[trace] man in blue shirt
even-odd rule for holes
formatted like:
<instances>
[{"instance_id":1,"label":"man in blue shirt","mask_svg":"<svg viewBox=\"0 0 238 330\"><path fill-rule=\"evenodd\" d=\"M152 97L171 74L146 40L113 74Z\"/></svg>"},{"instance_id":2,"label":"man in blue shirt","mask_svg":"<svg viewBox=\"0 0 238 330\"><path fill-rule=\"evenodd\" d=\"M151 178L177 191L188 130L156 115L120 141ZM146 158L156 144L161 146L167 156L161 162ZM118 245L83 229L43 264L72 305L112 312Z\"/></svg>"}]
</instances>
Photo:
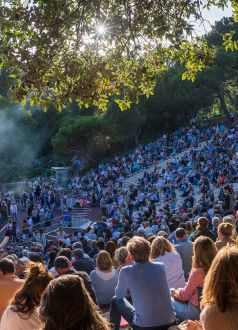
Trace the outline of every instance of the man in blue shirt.
<instances>
[{"instance_id":1,"label":"man in blue shirt","mask_svg":"<svg viewBox=\"0 0 238 330\"><path fill-rule=\"evenodd\" d=\"M150 251L150 243L141 237L134 237L128 242L127 247L129 253L129 257L133 262L133 264L122 268L119 274L118 284L116 288L115 295L112 300L110 315L110 320L116 330L120 329L120 324L121 316L123 316L133 329L152 329L165 330L175 322L175 315L172 307L169 289L167 282L165 268L164 264L149 261ZM133 305L132 306L126 298L128 295L128 290L129 290Z\"/></svg>"}]
</instances>

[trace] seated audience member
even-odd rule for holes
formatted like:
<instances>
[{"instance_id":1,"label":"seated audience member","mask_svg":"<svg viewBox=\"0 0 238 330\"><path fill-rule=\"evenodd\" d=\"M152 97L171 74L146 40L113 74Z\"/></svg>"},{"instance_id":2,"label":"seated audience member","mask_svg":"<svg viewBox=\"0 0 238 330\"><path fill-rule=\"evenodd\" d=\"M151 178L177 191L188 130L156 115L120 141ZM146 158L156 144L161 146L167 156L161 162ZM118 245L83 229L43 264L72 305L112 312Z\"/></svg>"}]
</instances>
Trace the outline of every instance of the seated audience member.
<instances>
[{"instance_id":1,"label":"seated audience member","mask_svg":"<svg viewBox=\"0 0 238 330\"><path fill-rule=\"evenodd\" d=\"M176 239L177 245L176 243L175 248L180 255L180 256L182 260L182 266L184 271L185 277L185 279L188 279L189 275L189 274L191 271L192 266L193 248L193 243L187 239L187 235L185 229L181 228L178 228L176 231Z\"/></svg>"},{"instance_id":2,"label":"seated audience member","mask_svg":"<svg viewBox=\"0 0 238 330\"><path fill-rule=\"evenodd\" d=\"M25 271L27 267L27 266L30 261L27 257L21 257L23 258L19 258L17 261L15 269L15 275L20 279L25 279L25 275L26 275Z\"/></svg>"},{"instance_id":3,"label":"seated audience member","mask_svg":"<svg viewBox=\"0 0 238 330\"><path fill-rule=\"evenodd\" d=\"M217 251L215 245L211 239L207 237L202 236L197 238L194 244L194 255L193 260L192 271L189 277L188 282L184 288L175 291L171 291L172 301L173 306L177 317L181 320L185 320L189 319L194 320L198 320L199 318L200 310L198 293L199 289L203 287L204 279L208 271L215 256Z\"/></svg>"},{"instance_id":4,"label":"seated audience member","mask_svg":"<svg viewBox=\"0 0 238 330\"><path fill-rule=\"evenodd\" d=\"M0 262L0 320L4 311L7 307L9 302L14 296L17 290L21 288L24 284L24 280L19 279L15 274L15 270L13 261L7 258L3 258Z\"/></svg>"},{"instance_id":5,"label":"seated audience member","mask_svg":"<svg viewBox=\"0 0 238 330\"><path fill-rule=\"evenodd\" d=\"M236 240L237 238L237 233L236 224L236 220L234 216L232 215L228 215L222 218L223 222L224 223L228 223L232 224L234 229L233 238L234 239Z\"/></svg>"},{"instance_id":6,"label":"seated audience member","mask_svg":"<svg viewBox=\"0 0 238 330\"><path fill-rule=\"evenodd\" d=\"M215 237L217 238L218 236L218 227L219 225L222 221L219 217L215 216L212 218L212 226L213 226L212 230L211 230Z\"/></svg>"},{"instance_id":7,"label":"seated audience member","mask_svg":"<svg viewBox=\"0 0 238 330\"><path fill-rule=\"evenodd\" d=\"M44 292L41 302L40 313L42 319L44 323L43 330L67 330L110 330L110 327L106 320L102 318L87 291L81 278L77 276L67 275L66 276L60 277L52 281Z\"/></svg>"},{"instance_id":8,"label":"seated audience member","mask_svg":"<svg viewBox=\"0 0 238 330\"><path fill-rule=\"evenodd\" d=\"M127 248L123 246L119 248L115 251L115 259L117 262L119 266L118 265L117 271L119 272L122 267L126 266L126 258L127 258L129 254L127 249L125 249Z\"/></svg>"},{"instance_id":9,"label":"seated audience member","mask_svg":"<svg viewBox=\"0 0 238 330\"><path fill-rule=\"evenodd\" d=\"M174 244L174 245L178 243L176 237L176 230L174 230L169 236L169 238L168 238L170 242ZM177 229L180 229L181 228L185 230L186 233L186 223L182 222L183 223L180 223Z\"/></svg>"},{"instance_id":10,"label":"seated audience member","mask_svg":"<svg viewBox=\"0 0 238 330\"><path fill-rule=\"evenodd\" d=\"M57 251L53 250L49 252L49 254L48 259L49 257L47 264L47 268L48 270L54 277L57 276L57 273L54 267L54 262L57 256Z\"/></svg>"},{"instance_id":11,"label":"seated audience member","mask_svg":"<svg viewBox=\"0 0 238 330\"><path fill-rule=\"evenodd\" d=\"M82 249L77 249L73 251L73 255L75 259L74 263L73 261L73 266L76 271L83 271L90 275L90 273L95 269L94 260L88 257L85 257L84 253Z\"/></svg>"},{"instance_id":12,"label":"seated audience member","mask_svg":"<svg viewBox=\"0 0 238 330\"><path fill-rule=\"evenodd\" d=\"M106 244L105 249L109 254L111 258L113 265L113 267L117 269L119 265L118 264L116 260L115 259L115 252L117 248L117 246L115 242L113 241L108 241Z\"/></svg>"},{"instance_id":13,"label":"seated audience member","mask_svg":"<svg viewBox=\"0 0 238 330\"><path fill-rule=\"evenodd\" d=\"M150 243L141 237L134 237L128 242L127 247L130 257L134 260L134 264L124 267L120 271L118 284L115 291L116 295L113 297L111 306L110 317L111 322L116 330L120 329L120 323L121 317L122 315L133 328L137 329L160 327L160 329L166 329L175 322L175 317L171 302L167 280L165 266L159 263L154 263L149 261L150 251ZM128 294L129 289L133 304L132 306L126 298Z\"/></svg>"},{"instance_id":14,"label":"seated audience member","mask_svg":"<svg viewBox=\"0 0 238 330\"><path fill-rule=\"evenodd\" d=\"M95 292L88 274L86 272L80 271L76 272L72 269L72 265L67 257L63 256L60 256L55 259L55 264L54 262L55 269L59 275L57 276L68 275L77 275L81 278L83 279L85 286L96 305L97 303L97 301Z\"/></svg>"},{"instance_id":15,"label":"seated audience member","mask_svg":"<svg viewBox=\"0 0 238 330\"><path fill-rule=\"evenodd\" d=\"M97 257L96 262L96 269L91 272L90 276L96 295L99 306L102 307L110 305L111 300L115 293L115 289L118 281L118 273L112 266L112 261L110 256L108 252L104 251L100 251Z\"/></svg>"},{"instance_id":16,"label":"seated audience member","mask_svg":"<svg viewBox=\"0 0 238 330\"><path fill-rule=\"evenodd\" d=\"M91 246L92 244L92 250L88 253L89 257L93 259L98 252L97 247L97 242L96 240L92 240Z\"/></svg>"},{"instance_id":17,"label":"seated audience member","mask_svg":"<svg viewBox=\"0 0 238 330\"><path fill-rule=\"evenodd\" d=\"M42 255L40 253L34 252L29 252L27 256L29 260L35 263L42 263Z\"/></svg>"},{"instance_id":18,"label":"seated audience member","mask_svg":"<svg viewBox=\"0 0 238 330\"><path fill-rule=\"evenodd\" d=\"M39 263L37 264L30 262L27 267L27 274L25 282L23 286L15 295L12 301L10 306L6 309L2 316L0 326L0 330L27 330L40 329L42 325L37 309L40 303L41 296L48 284L53 278L44 267L43 265Z\"/></svg>"},{"instance_id":19,"label":"seated audience member","mask_svg":"<svg viewBox=\"0 0 238 330\"><path fill-rule=\"evenodd\" d=\"M51 269L50 267L49 271L55 278L58 274L54 266L54 262L56 258L56 257L63 256L67 258L71 263L72 261L72 252L70 248L62 248L61 250L60 248L60 252L59 250L56 256L55 256L53 261L51 261ZM54 252L56 252L55 250Z\"/></svg>"},{"instance_id":20,"label":"seated audience member","mask_svg":"<svg viewBox=\"0 0 238 330\"><path fill-rule=\"evenodd\" d=\"M217 248L217 250L219 250L226 246L228 244L236 244L236 242L233 238L234 232L234 228L232 224L228 223L221 223L218 228L218 241L215 242L215 244Z\"/></svg>"},{"instance_id":21,"label":"seated audience member","mask_svg":"<svg viewBox=\"0 0 238 330\"><path fill-rule=\"evenodd\" d=\"M205 329L210 330L238 329L238 246L225 247L220 251L214 260L205 280L203 298L201 303L203 310L202 309L201 319Z\"/></svg>"},{"instance_id":22,"label":"seated audience member","mask_svg":"<svg viewBox=\"0 0 238 330\"><path fill-rule=\"evenodd\" d=\"M182 266L182 260L180 256L176 251L172 244L168 240L163 237L158 237L153 240L151 247L151 252L150 257L152 261L161 262L165 264L166 268L166 272L168 284L169 288L173 288L177 289L185 286L185 282L184 273Z\"/></svg>"},{"instance_id":23,"label":"seated audience member","mask_svg":"<svg viewBox=\"0 0 238 330\"><path fill-rule=\"evenodd\" d=\"M130 239L131 238L127 236L123 236L121 239L121 245L122 247L126 247L127 244Z\"/></svg>"},{"instance_id":24,"label":"seated audience member","mask_svg":"<svg viewBox=\"0 0 238 330\"><path fill-rule=\"evenodd\" d=\"M216 240L215 236L214 235L208 228L209 224L209 220L205 217L201 217L197 219L197 224L195 232L190 235L189 240L194 241L199 237L202 236L208 237L214 241Z\"/></svg>"},{"instance_id":25,"label":"seated audience member","mask_svg":"<svg viewBox=\"0 0 238 330\"><path fill-rule=\"evenodd\" d=\"M72 252L70 248L61 248L57 254L57 257L62 256L64 256L69 259L71 263L72 259Z\"/></svg>"},{"instance_id":26,"label":"seated audience member","mask_svg":"<svg viewBox=\"0 0 238 330\"><path fill-rule=\"evenodd\" d=\"M232 187L230 185L226 184L223 188L224 196L224 211L226 216L228 215L232 215L233 211L234 211L235 203L235 199Z\"/></svg>"},{"instance_id":27,"label":"seated audience member","mask_svg":"<svg viewBox=\"0 0 238 330\"><path fill-rule=\"evenodd\" d=\"M202 309L201 318L201 323L198 322L188 321L187 329L192 330L233 330L238 329L238 247L234 245L232 246L228 246L220 250L214 260L209 270L204 283L203 297L201 303Z\"/></svg>"}]
</instances>

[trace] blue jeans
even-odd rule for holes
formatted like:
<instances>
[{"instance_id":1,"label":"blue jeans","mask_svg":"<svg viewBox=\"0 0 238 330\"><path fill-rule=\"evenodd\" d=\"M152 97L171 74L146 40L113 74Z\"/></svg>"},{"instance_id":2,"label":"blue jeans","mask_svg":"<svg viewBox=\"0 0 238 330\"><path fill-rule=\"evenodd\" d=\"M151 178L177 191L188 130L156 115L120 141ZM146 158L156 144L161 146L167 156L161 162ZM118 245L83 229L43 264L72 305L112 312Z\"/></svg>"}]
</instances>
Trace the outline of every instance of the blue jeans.
<instances>
[{"instance_id":1,"label":"blue jeans","mask_svg":"<svg viewBox=\"0 0 238 330\"><path fill-rule=\"evenodd\" d=\"M200 316L200 311L199 307L195 306L190 302L183 303L177 301L172 298L171 299L172 303L176 317L183 321L186 320L190 319L191 320L199 320Z\"/></svg>"},{"instance_id":2,"label":"blue jeans","mask_svg":"<svg viewBox=\"0 0 238 330\"><path fill-rule=\"evenodd\" d=\"M120 326L121 316L125 317L124 318L134 330L167 330L172 324L160 326L152 327L139 327L134 324L133 321L135 313L135 308L130 304L126 298L122 299L118 299L115 297L113 297L111 302L110 315L110 323L114 325L114 330L119 330Z\"/></svg>"}]
</instances>

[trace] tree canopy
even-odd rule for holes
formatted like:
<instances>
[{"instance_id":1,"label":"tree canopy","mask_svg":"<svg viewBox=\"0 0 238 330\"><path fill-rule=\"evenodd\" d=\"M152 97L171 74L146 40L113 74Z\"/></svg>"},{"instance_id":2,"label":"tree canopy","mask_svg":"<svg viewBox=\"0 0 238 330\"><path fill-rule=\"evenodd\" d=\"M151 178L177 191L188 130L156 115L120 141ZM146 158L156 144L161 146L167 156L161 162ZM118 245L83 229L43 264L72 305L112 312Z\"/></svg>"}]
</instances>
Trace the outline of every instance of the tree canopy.
<instances>
[{"instance_id":1,"label":"tree canopy","mask_svg":"<svg viewBox=\"0 0 238 330\"><path fill-rule=\"evenodd\" d=\"M213 47L215 56L212 64L198 74L194 83L188 80L180 79L184 72L183 66L179 64L171 64L162 77L157 77L154 95L148 98L141 96L138 105L132 104L130 111L121 111L117 103L111 97L106 112L99 111L95 106L79 107L76 102L67 105L67 111L58 112L55 107L49 107L46 112L36 106L30 106L29 102L26 106L12 105L6 97L11 84L11 79L3 69L0 76L0 94L5 97L0 97L0 134L1 144L0 177L1 181L9 180L21 176L33 176L44 171L54 165L59 166L70 163L71 159L77 155L81 159L83 166L94 165L104 159L108 159L131 149L139 144L156 139L161 134L168 133L172 130L188 124L191 118L195 116L208 118L223 114L229 116L231 112L238 113L238 52L230 50L226 51L223 44L223 35L232 31L234 39L238 39L238 25L230 18L223 18L205 37L209 47Z\"/></svg>"},{"instance_id":2,"label":"tree canopy","mask_svg":"<svg viewBox=\"0 0 238 330\"><path fill-rule=\"evenodd\" d=\"M32 105L37 104L45 108L51 103L59 110L69 102L76 102L81 106L87 107L93 105L103 110L107 109L108 103L112 96L122 111L128 108L134 103L138 103L140 95L149 96L153 94L158 77L162 77L171 64L176 62L182 64L185 68L182 74L182 78L194 81L196 74L208 66L214 60L214 52L205 39L195 35L194 22L203 22L202 8L212 6L223 7L227 5L228 0L139 0L115 0L111 1L99 0L10 0L6 1L0 0L0 25L1 29L0 40L0 67L8 71L12 80L11 95L23 105L28 101ZM233 37L232 32L228 32L223 36L226 49L237 49L237 44ZM232 4L234 15L234 21L238 22L238 8L237 1L233 0Z\"/></svg>"}]
</instances>

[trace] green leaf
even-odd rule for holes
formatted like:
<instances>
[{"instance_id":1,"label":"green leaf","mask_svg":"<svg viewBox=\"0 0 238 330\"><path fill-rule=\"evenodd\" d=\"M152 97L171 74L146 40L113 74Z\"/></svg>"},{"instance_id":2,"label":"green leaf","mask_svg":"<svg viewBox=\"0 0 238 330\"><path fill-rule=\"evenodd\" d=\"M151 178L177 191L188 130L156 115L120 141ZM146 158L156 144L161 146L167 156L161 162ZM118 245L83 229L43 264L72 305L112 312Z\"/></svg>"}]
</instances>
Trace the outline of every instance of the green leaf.
<instances>
[{"instance_id":1,"label":"green leaf","mask_svg":"<svg viewBox=\"0 0 238 330\"><path fill-rule=\"evenodd\" d=\"M12 74L8 76L13 79L17 78L17 75L16 74Z\"/></svg>"},{"instance_id":2,"label":"green leaf","mask_svg":"<svg viewBox=\"0 0 238 330\"><path fill-rule=\"evenodd\" d=\"M31 99L30 102L30 106L33 106L35 103L34 99Z\"/></svg>"},{"instance_id":3,"label":"green leaf","mask_svg":"<svg viewBox=\"0 0 238 330\"><path fill-rule=\"evenodd\" d=\"M182 80L186 80L187 78L187 72L184 72L182 75Z\"/></svg>"}]
</instances>

